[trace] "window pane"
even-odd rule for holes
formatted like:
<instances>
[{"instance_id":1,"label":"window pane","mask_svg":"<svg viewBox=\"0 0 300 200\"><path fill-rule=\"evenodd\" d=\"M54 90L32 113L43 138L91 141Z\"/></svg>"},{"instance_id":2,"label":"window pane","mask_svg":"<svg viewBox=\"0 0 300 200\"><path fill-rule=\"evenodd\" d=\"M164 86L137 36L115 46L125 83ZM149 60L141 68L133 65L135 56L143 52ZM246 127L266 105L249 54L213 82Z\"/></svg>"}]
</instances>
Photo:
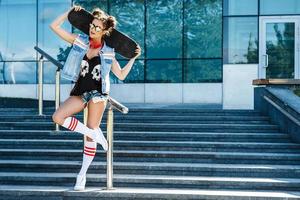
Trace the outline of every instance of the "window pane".
<instances>
[{"instance_id":1,"label":"window pane","mask_svg":"<svg viewBox=\"0 0 300 200\"><path fill-rule=\"evenodd\" d=\"M266 52L269 57L268 62L268 66L266 70L266 78L294 78L295 58L295 23L289 23L266 23Z\"/></svg>"},{"instance_id":2,"label":"window pane","mask_svg":"<svg viewBox=\"0 0 300 200\"><path fill-rule=\"evenodd\" d=\"M5 83L10 84L26 84L28 83L35 84L37 76L36 75L37 73L36 68L37 70L37 66L36 62L6 62L4 67L4 74L2 74L2 79L3 79Z\"/></svg>"},{"instance_id":3,"label":"window pane","mask_svg":"<svg viewBox=\"0 0 300 200\"><path fill-rule=\"evenodd\" d=\"M5 73L4 75L5 69L4 71L5 67L5 64L7 63L3 62L0 62L0 84L4 84L5 82Z\"/></svg>"},{"instance_id":4,"label":"window pane","mask_svg":"<svg viewBox=\"0 0 300 200\"><path fill-rule=\"evenodd\" d=\"M224 23L224 40L223 38L224 46L224 50L223 58L225 64L238 63L258 63L258 58L257 54L258 44L257 17L235 17L233 18L225 18Z\"/></svg>"},{"instance_id":5,"label":"window pane","mask_svg":"<svg viewBox=\"0 0 300 200\"><path fill-rule=\"evenodd\" d=\"M42 1L38 1L38 12L39 10L38 17L38 45L46 52L52 56L56 59L60 58L61 59L65 60L66 58L65 56L61 56L63 55L61 51L66 50L68 46L70 46L68 43L63 40L49 28L49 26L55 18L56 18L63 13L70 9L71 4L71 0L46 0ZM72 31L71 26L68 22L67 22L63 24L62 28L70 32Z\"/></svg>"},{"instance_id":6,"label":"window pane","mask_svg":"<svg viewBox=\"0 0 300 200\"><path fill-rule=\"evenodd\" d=\"M147 54L148 58L182 58L182 1L178 0L148 0L147 3L147 34L146 32Z\"/></svg>"},{"instance_id":7,"label":"window pane","mask_svg":"<svg viewBox=\"0 0 300 200\"><path fill-rule=\"evenodd\" d=\"M44 75L43 79L45 84L55 84L55 80L56 72L57 67L53 64L50 62L44 62L43 75ZM72 83L71 81L63 78L61 78L60 81L61 84L68 84Z\"/></svg>"},{"instance_id":8,"label":"window pane","mask_svg":"<svg viewBox=\"0 0 300 200\"><path fill-rule=\"evenodd\" d=\"M147 62L146 75L146 82L155 83L181 83L182 81L182 61L180 60L150 60Z\"/></svg>"},{"instance_id":9,"label":"window pane","mask_svg":"<svg viewBox=\"0 0 300 200\"><path fill-rule=\"evenodd\" d=\"M107 0L87 0L89 1L85 0L73 0L73 1L75 5L79 5L83 7L86 10L90 12L95 8L99 8L106 12L107 12Z\"/></svg>"},{"instance_id":10,"label":"window pane","mask_svg":"<svg viewBox=\"0 0 300 200\"><path fill-rule=\"evenodd\" d=\"M2 0L0 3L0 25L1 29L0 34L0 54L4 60L36 60L36 54L34 48L36 44L36 0L25 0L21 1L17 0Z\"/></svg>"},{"instance_id":11,"label":"window pane","mask_svg":"<svg viewBox=\"0 0 300 200\"><path fill-rule=\"evenodd\" d=\"M111 83L144 83L144 60L136 60L130 72L126 78L126 79L122 81L120 80L111 72ZM128 62L129 61L119 61L119 63L122 69Z\"/></svg>"},{"instance_id":12,"label":"window pane","mask_svg":"<svg viewBox=\"0 0 300 200\"><path fill-rule=\"evenodd\" d=\"M224 5L224 15L257 15L258 13L258 1L256 0L225 0L223 1Z\"/></svg>"},{"instance_id":13,"label":"window pane","mask_svg":"<svg viewBox=\"0 0 300 200\"><path fill-rule=\"evenodd\" d=\"M144 1L138 0L114 0L110 1L111 6L110 9L110 14L116 17L117 21L118 21L117 28L119 30L123 32L134 39L141 47L143 51L144 45ZM140 57L140 58L144 58L143 53Z\"/></svg>"},{"instance_id":14,"label":"window pane","mask_svg":"<svg viewBox=\"0 0 300 200\"><path fill-rule=\"evenodd\" d=\"M261 0L260 3L260 14L266 15L269 14L300 14L300 0Z\"/></svg>"},{"instance_id":15,"label":"window pane","mask_svg":"<svg viewBox=\"0 0 300 200\"><path fill-rule=\"evenodd\" d=\"M185 82L190 83L211 82L222 82L222 60L220 59L202 59L200 60L189 60L185 61Z\"/></svg>"},{"instance_id":16,"label":"window pane","mask_svg":"<svg viewBox=\"0 0 300 200\"><path fill-rule=\"evenodd\" d=\"M185 7L185 47L186 57L191 58L200 58L221 57L222 51L222 0L201 1L195 0L191 0L186 2Z\"/></svg>"}]
</instances>

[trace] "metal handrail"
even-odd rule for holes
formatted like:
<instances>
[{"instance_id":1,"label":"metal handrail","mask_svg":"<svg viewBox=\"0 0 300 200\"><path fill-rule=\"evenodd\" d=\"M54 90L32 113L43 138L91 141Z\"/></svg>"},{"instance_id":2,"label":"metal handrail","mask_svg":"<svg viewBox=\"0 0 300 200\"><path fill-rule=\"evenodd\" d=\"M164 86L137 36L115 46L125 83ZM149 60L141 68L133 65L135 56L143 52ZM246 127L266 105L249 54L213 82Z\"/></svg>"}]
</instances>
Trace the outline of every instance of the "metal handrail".
<instances>
[{"instance_id":1,"label":"metal handrail","mask_svg":"<svg viewBox=\"0 0 300 200\"><path fill-rule=\"evenodd\" d=\"M107 117L107 139L108 143L107 160L107 190L113 189L113 110L114 108L124 114L127 114L129 110L128 108L117 101L111 97L109 97L108 100L109 105Z\"/></svg>"},{"instance_id":2,"label":"metal handrail","mask_svg":"<svg viewBox=\"0 0 300 200\"><path fill-rule=\"evenodd\" d=\"M46 58L57 67L55 78L55 109L58 109L60 102L60 70L62 69L63 65L58 61L41 49L39 47L35 46L34 48L37 52L41 54L39 61L38 74L38 96L39 104L38 102L39 108L39 115L43 115L43 75L44 57ZM60 129L58 124L55 124L55 130L58 131Z\"/></svg>"},{"instance_id":3,"label":"metal handrail","mask_svg":"<svg viewBox=\"0 0 300 200\"><path fill-rule=\"evenodd\" d=\"M52 63L57 66L59 70L63 68L63 64L58 61L51 56L41 49L39 47L35 46L34 49L39 53L46 58Z\"/></svg>"},{"instance_id":4,"label":"metal handrail","mask_svg":"<svg viewBox=\"0 0 300 200\"><path fill-rule=\"evenodd\" d=\"M124 114L127 114L129 110L128 108L117 101L111 97L108 97L108 101L109 105L108 105L107 130L108 151L107 152L107 190L113 189L113 109L115 109L119 111ZM39 115L43 115L43 69L44 57L48 59L50 62L57 66L56 75L55 105L56 109L59 107L60 101L60 70L62 69L63 65L48 54L38 47L37 46L33 48L37 51L37 52L41 54L39 61L39 67L38 71L39 83L38 95L39 99ZM84 123L87 124L87 119L88 111L86 107L84 110ZM59 126L57 123L56 125L56 129L58 132L59 128Z\"/></svg>"}]
</instances>

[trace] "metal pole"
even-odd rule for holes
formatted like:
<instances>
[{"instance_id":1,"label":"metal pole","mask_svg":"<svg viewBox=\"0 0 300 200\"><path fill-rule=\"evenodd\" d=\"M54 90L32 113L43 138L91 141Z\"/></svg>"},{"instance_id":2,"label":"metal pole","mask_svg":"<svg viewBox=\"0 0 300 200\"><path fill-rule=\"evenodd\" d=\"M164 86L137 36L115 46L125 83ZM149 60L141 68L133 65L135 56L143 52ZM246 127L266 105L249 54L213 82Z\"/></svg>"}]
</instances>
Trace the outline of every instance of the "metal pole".
<instances>
[{"instance_id":1,"label":"metal pole","mask_svg":"<svg viewBox=\"0 0 300 200\"><path fill-rule=\"evenodd\" d=\"M111 105L108 110L107 125L107 137L108 143L107 160L107 190L113 189L113 109Z\"/></svg>"},{"instance_id":2,"label":"metal pole","mask_svg":"<svg viewBox=\"0 0 300 200\"><path fill-rule=\"evenodd\" d=\"M58 69L56 72L55 90L55 110L57 110L60 104L60 72ZM59 125L60 124L56 124L56 131L59 131L60 130Z\"/></svg>"},{"instance_id":3,"label":"metal pole","mask_svg":"<svg viewBox=\"0 0 300 200\"><path fill-rule=\"evenodd\" d=\"M38 101L39 111L39 115L43 115L43 56L41 56L38 63Z\"/></svg>"},{"instance_id":4,"label":"metal pole","mask_svg":"<svg viewBox=\"0 0 300 200\"><path fill-rule=\"evenodd\" d=\"M87 127L88 110L87 106L85 109L84 107L83 118L84 123ZM84 147L84 146L86 142L85 143L86 138L87 137L83 136L83 149Z\"/></svg>"}]
</instances>

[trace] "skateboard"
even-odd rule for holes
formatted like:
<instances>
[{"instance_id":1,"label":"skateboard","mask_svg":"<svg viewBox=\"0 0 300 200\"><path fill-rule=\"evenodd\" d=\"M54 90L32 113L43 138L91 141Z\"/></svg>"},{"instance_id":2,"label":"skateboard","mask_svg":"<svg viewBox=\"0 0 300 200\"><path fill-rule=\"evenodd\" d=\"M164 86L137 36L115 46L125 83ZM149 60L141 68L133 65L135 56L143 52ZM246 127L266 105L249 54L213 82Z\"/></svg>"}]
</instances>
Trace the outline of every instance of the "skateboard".
<instances>
[{"instance_id":1,"label":"skateboard","mask_svg":"<svg viewBox=\"0 0 300 200\"><path fill-rule=\"evenodd\" d=\"M128 59L132 58L136 55L135 51L137 47L138 44L131 38L125 34L121 32L116 29L113 29L110 35L111 36L105 36L104 39L107 45L115 49L115 52ZM73 26L81 31L86 34L89 35L89 29L90 25L88 24L92 23L92 22L94 18L92 14L82 8L80 11L75 11L74 9L70 11L68 15L68 19L72 26Z\"/></svg>"}]
</instances>

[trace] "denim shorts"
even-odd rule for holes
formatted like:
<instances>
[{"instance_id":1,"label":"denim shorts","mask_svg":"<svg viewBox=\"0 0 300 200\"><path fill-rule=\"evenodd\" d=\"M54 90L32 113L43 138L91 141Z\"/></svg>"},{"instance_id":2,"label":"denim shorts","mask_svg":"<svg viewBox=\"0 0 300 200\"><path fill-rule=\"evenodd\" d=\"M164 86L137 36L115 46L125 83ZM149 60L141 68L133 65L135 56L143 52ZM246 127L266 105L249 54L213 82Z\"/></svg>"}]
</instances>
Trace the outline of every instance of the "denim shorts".
<instances>
[{"instance_id":1,"label":"denim shorts","mask_svg":"<svg viewBox=\"0 0 300 200\"><path fill-rule=\"evenodd\" d=\"M86 103L87 103L92 99L93 102L96 103L102 101L106 101L108 99L108 95L101 94L100 92L96 90L91 90L93 91L89 91L82 94L81 97L85 104Z\"/></svg>"}]
</instances>

